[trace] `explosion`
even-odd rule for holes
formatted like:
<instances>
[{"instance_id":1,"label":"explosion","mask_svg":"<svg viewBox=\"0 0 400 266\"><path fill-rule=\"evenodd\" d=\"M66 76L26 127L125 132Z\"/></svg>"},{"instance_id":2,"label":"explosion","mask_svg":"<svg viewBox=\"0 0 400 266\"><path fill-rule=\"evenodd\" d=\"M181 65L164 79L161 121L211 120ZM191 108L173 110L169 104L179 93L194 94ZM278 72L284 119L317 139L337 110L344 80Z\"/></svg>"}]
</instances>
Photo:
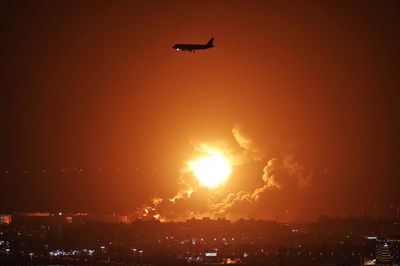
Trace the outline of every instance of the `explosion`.
<instances>
[{"instance_id":1,"label":"explosion","mask_svg":"<svg viewBox=\"0 0 400 266\"><path fill-rule=\"evenodd\" d=\"M200 158L194 161L188 163L188 165L202 186L213 188L225 182L232 172L231 166L229 161L221 152L214 150L207 150L208 155Z\"/></svg>"},{"instance_id":2,"label":"explosion","mask_svg":"<svg viewBox=\"0 0 400 266\"><path fill-rule=\"evenodd\" d=\"M300 188L308 188L311 180L311 174L295 160L293 153L268 159L263 157L250 139L241 133L239 127L235 126L232 131L233 142L203 142L193 146L193 153L182 166L175 196L162 198L156 197L136 209L136 215L144 220L181 221L190 218L198 218L205 217L234 219L256 213L267 205L270 213L262 213L263 217L270 217L276 214L280 207L275 204L276 199L282 200L282 193L295 193L299 195ZM259 167L260 172L258 181L240 173L246 164L250 164L254 167ZM239 182L238 177L251 181L252 185L245 187ZM233 168L238 172L233 175ZM288 202L286 197L282 202ZM264 194L269 194L267 198Z\"/></svg>"}]
</instances>

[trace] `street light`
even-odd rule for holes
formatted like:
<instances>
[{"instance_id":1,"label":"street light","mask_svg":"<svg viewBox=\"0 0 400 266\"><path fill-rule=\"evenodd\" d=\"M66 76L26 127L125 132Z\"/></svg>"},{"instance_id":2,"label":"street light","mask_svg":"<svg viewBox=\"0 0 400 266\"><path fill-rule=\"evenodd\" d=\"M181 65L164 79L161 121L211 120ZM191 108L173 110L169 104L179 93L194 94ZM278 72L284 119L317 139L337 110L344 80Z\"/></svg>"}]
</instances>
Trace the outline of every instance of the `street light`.
<instances>
[{"instance_id":1,"label":"street light","mask_svg":"<svg viewBox=\"0 0 400 266\"><path fill-rule=\"evenodd\" d=\"M32 264L33 257L34 253L32 252L29 253L31 264Z\"/></svg>"},{"instance_id":2,"label":"street light","mask_svg":"<svg viewBox=\"0 0 400 266\"><path fill-rule=\"evenodd\" d=\"M137 250L138 249L134 248L132 250L134 254L134 265L138 264L137 263Z\"/></svg>"},{"instance_id":3,"label":"street light","mask_svg":"<svg viewBox=\"0 0 400 266\"><path fill-rule=\"evenodd\" d=\"M143 262L143 250L139 250L139 255L140 263L142 266Z\"/></svg>"},{"instance_id":4,"label":"street light","mask_svg":"<svg viewBox=\"0 0 400 266\"><path fill-rule=\"evenodd\" d=\"M5 249L7 256L7 262L8 260L10 250L8 247L7 249Z\"/></svg>"}]
</instances>

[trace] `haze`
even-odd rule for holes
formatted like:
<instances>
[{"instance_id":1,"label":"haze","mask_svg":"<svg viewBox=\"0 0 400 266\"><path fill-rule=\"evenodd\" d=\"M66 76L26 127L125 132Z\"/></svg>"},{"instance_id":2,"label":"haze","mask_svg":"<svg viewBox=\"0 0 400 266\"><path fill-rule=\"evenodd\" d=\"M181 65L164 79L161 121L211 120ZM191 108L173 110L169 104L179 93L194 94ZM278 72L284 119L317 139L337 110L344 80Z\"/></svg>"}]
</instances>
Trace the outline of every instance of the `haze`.
<instances>
[{"instance_id":1,"label":"haze","mask_svg":"<svg viewBox=\"0 0 400 266\"><path fill-rule=\"evenodd\" d=\"M235 207L236 217L282 218L307 220L319 215L390 215L399 208L399 112L400 26L398 2L340 2L205 1L199 2L130 1L100 2L8 1L0 7L1 61L1 110L0 211L50 211L130 212L154 198L173 199L181 190L182 167L194 156L198 145L205 142L224 149L242 151L231 153L240 156L225 187L227 193L244 191L251 194L265 185L277 187L275 181L282 186L259 198L254 209L249 210L247 205ZM213 36L215 48L193 53L178 52L170 48L176 43L205 43ZM278 172L273 179L263 179L264 169L271 164L288 161L284 173Z\"/></svg>"}]
</instances>

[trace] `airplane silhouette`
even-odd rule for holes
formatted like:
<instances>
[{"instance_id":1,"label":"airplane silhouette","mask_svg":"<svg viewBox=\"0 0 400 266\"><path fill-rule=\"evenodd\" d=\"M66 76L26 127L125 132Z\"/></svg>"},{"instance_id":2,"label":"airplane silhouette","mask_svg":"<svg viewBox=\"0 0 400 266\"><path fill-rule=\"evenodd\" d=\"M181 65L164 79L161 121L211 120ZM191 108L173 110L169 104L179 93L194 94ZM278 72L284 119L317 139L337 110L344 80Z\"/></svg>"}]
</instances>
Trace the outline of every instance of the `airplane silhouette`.
<instances>
[{"instance_id":1,"label":"airplane silhouette","mask_svg":"<svg viewBox=\"0 0 400 266\"><path fill-rule=\"evenodd\" d=\"M215 47L213 44L214 38L212 38L206 43L208 44L175 44L172 48L177 50L178 51L185 51L194 52L197 50L209 49L210 48Z\"/></svg>"}]
</instances>

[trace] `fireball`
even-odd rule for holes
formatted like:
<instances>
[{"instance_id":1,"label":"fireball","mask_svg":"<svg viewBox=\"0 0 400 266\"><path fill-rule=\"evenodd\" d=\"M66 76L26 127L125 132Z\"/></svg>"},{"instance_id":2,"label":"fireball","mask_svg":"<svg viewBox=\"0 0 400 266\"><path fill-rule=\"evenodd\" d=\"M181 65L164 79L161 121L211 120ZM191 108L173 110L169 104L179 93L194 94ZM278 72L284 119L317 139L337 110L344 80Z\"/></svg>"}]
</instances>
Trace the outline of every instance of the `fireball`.
<instances>
[{"instance_id":1,"label":"fireball","mask_svg":"<svg viewBox=\"0 0 400 266\"><path fill-rule=\"evenodd\" d=\"M224 154L218 151L214 150L207 150L208 155L207 155L196 160L188 163L189 167L196 177L202 186L205 186L210 188L214 188L221 184L225 182L232 172L231 166L228 158L224 156Z\"/></svg>"}]
</instances>

